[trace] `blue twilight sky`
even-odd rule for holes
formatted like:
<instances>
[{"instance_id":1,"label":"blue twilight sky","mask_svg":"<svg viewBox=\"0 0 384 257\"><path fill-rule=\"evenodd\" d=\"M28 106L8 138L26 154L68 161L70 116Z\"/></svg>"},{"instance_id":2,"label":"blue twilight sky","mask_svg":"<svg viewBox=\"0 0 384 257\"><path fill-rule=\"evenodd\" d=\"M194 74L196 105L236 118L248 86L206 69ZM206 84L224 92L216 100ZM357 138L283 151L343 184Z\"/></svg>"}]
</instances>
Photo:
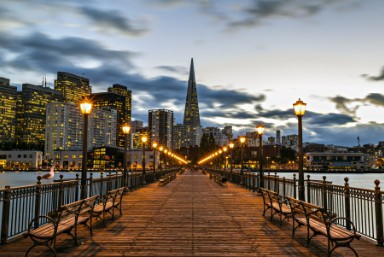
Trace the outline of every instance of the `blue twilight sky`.
<instances>
[{"instance_id":1,"label":"blue twilight sky","mask_svg":"<svg viewBox=\"0 0 384 257\"><path fill-rule=\"evenodd\" d=\"M94 92L106 91L108 87L115 83L125 84L133 93L133 118L147 122L147 109L164 108L174 111L177 123L182 123L190 59L194 58L202 126L217 126L232 125L237 135L252 130L259 121L265 124L267 136L273 136L278 127L284 135L297 133L297 121L291 106L299 97L307 103L307 112L304 118L304 141L351 146L356 145L358 136L363 144L384 140L384 69L384 0L214 0L92 0L84 1L62 0L1 0L0 5L0 77L10 78L12 86L24 83L41 84L42 78L46 75L48 86L52 87L57 71L71 72L90 79Z\"/></svg>"}]
</instances>

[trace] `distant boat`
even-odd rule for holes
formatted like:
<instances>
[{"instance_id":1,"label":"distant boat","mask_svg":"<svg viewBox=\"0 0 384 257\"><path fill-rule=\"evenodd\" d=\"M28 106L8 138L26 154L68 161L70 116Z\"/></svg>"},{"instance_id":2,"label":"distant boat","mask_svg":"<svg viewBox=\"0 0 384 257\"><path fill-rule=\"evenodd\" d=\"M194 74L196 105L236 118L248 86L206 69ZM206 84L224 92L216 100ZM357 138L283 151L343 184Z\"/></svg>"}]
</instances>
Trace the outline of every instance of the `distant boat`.
<instances>
[{"instance_id":1,"label":"distant boat","mask_svg":"<svg viewBox=\"0 0 384 257\"><path fill-rule=\"evenodd\" d=\"M43 179L48 179L46 180L53 178L54 176L54 165L52 165L52 166L49 173L47 173L40 177Z\"/></svg>"}]
</instances>

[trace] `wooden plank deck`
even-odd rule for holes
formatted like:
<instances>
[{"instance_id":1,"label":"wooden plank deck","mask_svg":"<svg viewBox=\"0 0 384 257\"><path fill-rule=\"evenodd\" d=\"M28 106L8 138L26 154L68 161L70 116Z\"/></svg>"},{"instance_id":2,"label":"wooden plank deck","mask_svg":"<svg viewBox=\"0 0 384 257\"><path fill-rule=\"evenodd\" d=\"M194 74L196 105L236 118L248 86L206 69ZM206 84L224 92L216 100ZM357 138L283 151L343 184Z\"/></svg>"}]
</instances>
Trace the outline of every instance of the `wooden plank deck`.
<instances>
[{"instance_id":1,"label":"wooden plank deck","mask_svg":"<svg viewBox=\"0 0 384 257\"><path fill-rule=\"evenodd\" d=\"M326 256L326 237L318 236L313 239L310 246L306 247L305 228L300 229L296 232L295 239L291 237L291 222L283 222L282 227L277 220L271 222L268 217L262 217L262 200L261 196L234 185L220 186L201 173L194 172L178 176L176 180L162 187L153 184L130 193L123 198L123 215L119 216L114 220L108 219L105 226L99 221L94 227L94 235L91 239L86 230L81 229L79 236L81 244L77 246L73 246L71 238L66 235L59 235L57 245L57 256L63 256L210 256L310 256ZM23 256L26 251L32 244L31 239L22 239L0 247L0 256ZM361 240L351 243L360 256L384 256L384 248L377 247L371 242L367 240ZM51 256L43 246L33 249L29 256ZM354 256L348 248L336 249L332 256Z\"/></svg>"}]
</instances>

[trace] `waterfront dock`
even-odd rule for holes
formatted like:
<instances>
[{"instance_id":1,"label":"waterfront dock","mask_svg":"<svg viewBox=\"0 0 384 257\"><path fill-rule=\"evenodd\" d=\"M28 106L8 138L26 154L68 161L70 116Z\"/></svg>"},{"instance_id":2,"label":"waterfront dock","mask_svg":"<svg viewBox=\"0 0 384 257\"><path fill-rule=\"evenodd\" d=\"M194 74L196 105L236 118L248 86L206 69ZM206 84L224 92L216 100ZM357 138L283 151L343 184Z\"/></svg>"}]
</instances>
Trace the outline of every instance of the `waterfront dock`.
<instances>
[{"instance_id":1,"label":"waterfront dock","mask_svg":"<svg viewBox=\"0 0 384 257\"><path fill-rule=\"evenodd\" d=\"M230 183L226 186L222 186L209 179L209 176L196 171L184 173L165 186L160 187L155 183L128 193L123 200L123 216L116 215L116 220L107 219L106 224L97 221L94 227L94 234L91 238L86 229L81 228L79 232L79 245L74 247L71 237L66 235L60 235L57 239L57 256L235 256L327 256L327 241L325 237L319 236L312 238L311 245L307 246L305 228L298 229L294 238L291 237L292 225L291 220L284 222L281 227L277 217L271 222L268 215L263 217L263 206L262 197L256 193ZM0 247L0 256L23 256L32 243L29 238L16 240ZM362 239L351 243L360 256L384 256L384 248L375 246L373 241L366 239ZM29 256L52 256L45 247L35 247ZM353 256L353 252L346 248L335 249L332 256Z\"/></svg>"}]
</instances>

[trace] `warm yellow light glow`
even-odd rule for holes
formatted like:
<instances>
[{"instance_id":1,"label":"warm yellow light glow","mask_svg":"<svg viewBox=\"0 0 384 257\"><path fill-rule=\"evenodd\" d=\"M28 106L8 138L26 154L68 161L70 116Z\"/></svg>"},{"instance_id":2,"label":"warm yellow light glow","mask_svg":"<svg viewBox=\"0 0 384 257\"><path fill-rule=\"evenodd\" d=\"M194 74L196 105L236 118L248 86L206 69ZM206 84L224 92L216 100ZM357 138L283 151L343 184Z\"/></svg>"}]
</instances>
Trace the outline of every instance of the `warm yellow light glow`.
<instances>
[{"instance_id":1,"label":"warm yellow light glow","mask_svg":"<svg viewBox=\"0 0 384 257\"><path fill-rule=\"evenodd\" d=\"M147 136L143 135L141 138L141 141L144 143L146 143L148 139Z\"/></svg>"},{"instance_id":2,"label":"warm yellow light glow","mask_svg":"<svg viewBox=\"0 0 384 257\"><path fill-rule=\"evenodd\" d=\"M122 127L123 134L127 134L126 135L130 133L130 130L131 128L128 123L124 123Z\"/></svg>"},{"instance_id":3,"label":"warm yellow light glow","mask_svg":"<svg viewBox=\"0 0 384 257\"><path fill-rule=\"evenodd\" d=\"M259 124L256 126L256 130L259 135L262 135L263 134L265 129L263 125L264 124Z\"/></svg>"},{"instance_id":4,"label":"warm yellow light glow","mask_svg":"<svg viewBox=\"0 0 384 257\"><path fill-rule=\"evenodd\" d=\"M92 105L92 101L91 103L88 98L85 98L80 104L80 109L82 114L89 115L91 113L93 104Z\"/></svg>"},{"instance_id":5,"label":"warm yellow light glow","mask_svg":"<svg viewBox=\"0 0 384 257\"><path fill-rule=\"evenodd\" d=\"M153 148L157 148L157 142L153 142L152 146Z\"/></svg>"},{"instance_id":6,"label":"warm yellow light glow","mask_svg":"<svg viewBox=\"0 0 384 257\"><path fill-rule=\"evenodd\" d=\"M241 144L245 143L246 139L246 138L242 136L243 137L239 137L241 138L239 139Z\"/></svg>"},{"instance_id":7,"label":"warm yellow light glow","mask_svg":"<svg viewBox=\"0 0 384 257\"><path fill-rule=\"evenodd\" d=\"M305 103L299 98L300 99L293 104L294 110L295 113L297 117L301 117L304 116L306 109L306 103Z\"/></svg>"},{"instance_id":8,"label":"warm yellow light glow","mask_svg":"<svg viewBox=\"0 0 384 257\"><path fill-rule=\"evenodd\" d=\"M221 148L218 152L219 152L220 155L222 152Z\"/></svg>"},{"instance_id":9,"label":"warm yellow light glow","mask_svg":"<svg viewBox=\"0 0 384 257\"><path fill-rule=\"evenodd\" d=\"M223 151L225 152L229 149L227 147L223 147Z\"/></svg>"},{"instance_id":10,"label":"warm yellow light glow","mask_svg":"<svg viewBox=\"0 0 384 257\"><path fill-rule=\"evenodd\" d=\"M232 142L229 143L229 148L233 149L234 147L234 143Z\"/></svg>"},{"instance_id":11,"label":"warm yellow light glow","mask_svg":"<svg viewBox=\"0 0 384 257\"><path fill-rule=\"evenodd\" d=\"M162 147L161 145L159 148L159 151L163 151L164 149L163 145Z\"/></svg>"},{"instance_id":12,"label":"warm yellow light glow","mask_svg":"<svg viewBox=\"0 0 384 257\"><path fill-rule=\"evenodd\" d=\"M164 153L167 154L168 150L166 149L164 149Z\"/></svg>"}]
</instances>

